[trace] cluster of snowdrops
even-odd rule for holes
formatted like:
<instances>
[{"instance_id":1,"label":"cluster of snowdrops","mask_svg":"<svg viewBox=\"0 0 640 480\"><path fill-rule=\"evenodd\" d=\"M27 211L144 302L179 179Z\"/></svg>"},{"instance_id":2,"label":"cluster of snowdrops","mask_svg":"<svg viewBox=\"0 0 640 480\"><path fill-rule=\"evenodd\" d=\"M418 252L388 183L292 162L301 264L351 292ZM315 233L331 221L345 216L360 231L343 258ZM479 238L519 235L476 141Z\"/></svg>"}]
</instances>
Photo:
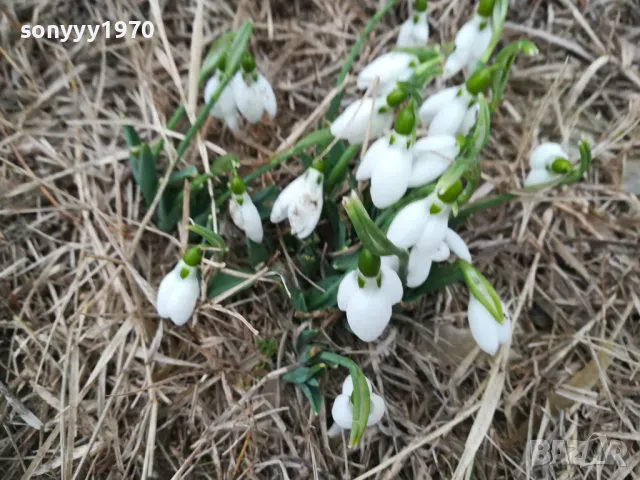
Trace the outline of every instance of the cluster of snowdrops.
<instances>
[{"instance_id":1,"label":"cluster of snowdrops","mask_svg":"<svg viewBox=\"0 0 640 480\"><path fill-rule=\"evenodd\" d=\"M519 53L535 54L535 46L526 40L506 47L489 63L500 37L507 10L507 1L480 0L473 16L459 30L452 45L428 46L429 29L426 0L415 0L410 17L401 25L396 47L373 60L357 75L357 88L363 91L363 97L348 104L329 126L332 144L321 149L306 170L279 193L270 210L270 222L279 223L288 220L291 234L309 244L322 215L327 175L333 180L343 173L357 152L361 157L354 176L360 187L344 197L343 204L361 245L355 268L344 275L337 290L336 304L345 313L351 332L365 342L374 342L383 336L392 316L392 309L401 302L406 289L421 287L430 276L433 265L453 259L469 289L468 324L480 349L493 356L510 338L512 327L506 307L488 280L473 267L470 251L462 237L448 225L477 187L480 177L478 154L487 141L491 114L501 99L514 58ZM210 114L238 133L243 119L250 123L259 122L265 114L275 118L277 110L276 96L268 80L257 70L255 59L244 49L239 56L219 51L209 60L210 76L204 88L204 98ZM333 402L332 413L334 424L329 433L352 430L351 443L357 443L365 426L378 423L385 414L385 401L371 390L371 384L353 362L309 343L300 356L301 365L292 377L312 402L318 385L316 374L326 363L345 366L349 371L340 394ZM200 296L199 266L204 250L198 246L188 249L176 267L161 281L156 305L159 315L181 326L190 319ZM577 169L561 145L548 142L538 145L530 155L530 171L523 184L531 189L580 179L585 169ZM260 244L264 238L262 218L234 164L228 182L228 208L231 220L253 243ZM351 147L329 171L323 155L339 140ZM440 90L423 99L424 87L439 74L443 80L466 79ZM371 219L371 212L390 212L382 223ZM371 205L367 209L360 198L364 190Z\"/></svg>"}]
</instances>

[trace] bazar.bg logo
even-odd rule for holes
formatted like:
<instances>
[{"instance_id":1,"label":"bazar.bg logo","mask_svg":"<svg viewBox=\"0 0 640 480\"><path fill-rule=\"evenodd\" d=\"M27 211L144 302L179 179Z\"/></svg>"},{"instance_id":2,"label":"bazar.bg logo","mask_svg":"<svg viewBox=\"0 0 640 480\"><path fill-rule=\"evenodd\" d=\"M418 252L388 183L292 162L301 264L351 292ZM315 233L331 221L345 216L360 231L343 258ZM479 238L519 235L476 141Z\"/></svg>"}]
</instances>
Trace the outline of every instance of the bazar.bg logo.
<instances>
[{"instance_id":1,"label":"bazar.bg logo","mask_svg":"<svg viewBox=\"0 0 640 480\"><path fill-rule=\"evenodd\" d=\"M620 467L626 467L627 445L618 439L610 439L603 435L595 435L587 441L555 440L532 440L528 442L527 448L532 467L541 466L571 465L585 467L599 465L614 465Z\"/></svg>"},{"instance_id":2,"label":"bazar.bg logo","mask_svg":"<svg viewBox=\"0 0 640 480\"><path fill-rule=\"evenodd\" d=\"M93 42L101 31L105 38L122 38L129 35L134 40L138 34L145 38L152 38L154 33L154 24L150 21L128 21L130 22L120 21L115 22L107 21L101 24L87 25L34 25L26 24L21 26L21 39L33 38L40 39L44 37L51 40L57 40L63 43L70 41L77 43L86 37L89 44Z\"/></svg>"}]
</instances>

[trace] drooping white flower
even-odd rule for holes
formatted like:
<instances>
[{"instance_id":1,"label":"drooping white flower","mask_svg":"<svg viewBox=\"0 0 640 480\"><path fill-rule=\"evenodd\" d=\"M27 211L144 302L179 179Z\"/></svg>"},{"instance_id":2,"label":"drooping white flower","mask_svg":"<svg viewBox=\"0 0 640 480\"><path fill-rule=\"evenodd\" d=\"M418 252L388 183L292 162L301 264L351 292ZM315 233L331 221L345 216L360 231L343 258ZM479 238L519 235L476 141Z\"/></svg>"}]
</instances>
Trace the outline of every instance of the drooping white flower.
<instances>
[{"instance_id":1,"label":"drooping white flower","mask_svg":"<svg viewBox=\"0 0 640 480\"><path fill-rule=\"evenodd\" d=\"M357 87L360 89L367 89L373 86L376 81L379 81L375 96L385 96L395 89L398 81L402 82L408 80L413 73L413 69L419 62L418 56L412 54L401 52L389 52L376 58L363 69L358 76L357 81Z\"/></svg>"},{"instance_id":2,"label":"drooping white flower","mask_svg":"<svg viewBox=\"0 0 640 480\"><path fill-rule=\"evenodd\" d=\"M443 77L446 79L452 77L466 67L469 74L473 73L476 69L479 61L490 44L493 33L491 19L477 14L459 30L455 38L455 49L448 58L443 69Z\"/></svg>"},{"instance_id":3,"label":"drooping white flower","mask_svg":"<svg viewBox=\"0 0 640 480\"><path fill-rule=\"evenodd\" d=\"M337 297L338 307L347 313L347 319L352 331L363 341L372 342L380 336L390 321L393 306L401 301L403 293L402 284L396 272L389 267L380 265L380 259L363 250L360 256L358 269L350 272L344 277L339 286Z\"/></svg>"},{"instance_id":4,"label":"drooping white flower","mask_svg":"<svg viewBox=\"0 0 640 480\"><path fill-rule=\"evenodd\" d=\"M431 135L417 140L413 148L413 162L408 187L416 187L428 184L442 175L451 164L459 152L460 148L454 135Z\"/></svg>"},{"instance_id":5,"label":"drooping white flower","mask_svg":"<svg viewBox=\"0 0 640 480\"><path fill-rule=\"evenodd\" d=\"M229 203L229 209L231 217L236 226L245 232L248 238L257 243L261 243L263 239L263 229L260 215L251 198L246 191L244 185L239 177L235 176L231 184L231 199Z\"/></svg>"},{"instance_id":6,"label":"drooping white flower","mask_svg":"<svg viewBox=\"0 0 640 480\"><path fill-rule=\"evenodd\" d=\"M231 84L238 110L251 123L256 123L260 121L265 111L272 119L277 114L277 104L275 95L272 86L264 76L255 70L251 73L243 72L239 70L232 79Z\"/></svg>"},{"instance_id":7,"label":"drooping white flower","mask_svg":"<svg viewBox=\"0 0 640 480\"><path fill-rule=\"evenodd\" d=\"M385 134L389 129L393 120L393 112L388 106L384 97L374 99L367 97L356 101L350 104L334 121L330 127L331 134L337 138L343 139L347 140L350 144L362 144L369 129L369 139L374 140Z\"/></svg>"},{"instance_id":8,"label":"drooping white flower","mask_svg":"<svg viewBox=\"0 0 640 480\"><path fill-rule=\"evenodd\" d=\"M323 186L324 176L321 170L323 166L318 164L307 169L304 174L298 177L281 192L274 203L270 218L272 223L279 223L288 217L292 233L302 240L312 234L320 218L323 204Z\"/></svg>"},{"instance_id":9,"label":"drooping white flower","mask_svg":"<svg viewBox=\"0 0 640 480\"><path fill-rule=\"evenodd\" d=\"M406 48L423 47L427 45L429 32L429 28L427 18L427 11L417 12L403 23L400 30L397 42L397 47Z\"/></svg>"},{"instance_id":10,"label":"drooping white flower","mask_svg":"<svg viewBox=\"0 0 640 480\"><path fill-rule=\"evenodd\" d=\"M167 274L161 282L158 290L157 301L157 311L161 318L170 318L173 323L177 325L183 325L188 321L194 311L197 300L200 294L200 288L197 265L199 264L201 255L200 251L197 247L188 250L172 271Z\"/></svg>"},{"instance_id":11,"label":"drooping white flower","mask_svg":"<svg viewBox=\"0 0 640 480\"><path fill-rule=\"evenodd\" d=\"M551 142L545 142L536 147L531 154L530 159L531 170L525 180L524 185L528 187L544 184L555 181L568 172L571 167L568 155L559 144Z\"/></svg>"},{"instance_id":12,"label":"drooping white flower","mask_svg":"<svg viewBox=\"0 0 640 480\"><path fill-rule=\"evenodd\" d=\"M210 116L223 120L232 131L237 131L239 127L239 115L235 98L234 93L230 85L227 85L222 92L210 112ZM222 82L222 77L223 73L217 70L211 78L207 81L204 92L204 100L207 104Z\"/></svg>"},{"instance_id":13,"label":"drooping white flower","mask_svg":"<svg viewBox=\"0 0 640 480\"><path fill-rule=\"evenodd\" d=\"M352 377L348 376L345 380L342 387L342 393L336 397L332 409L332 416L334 421L341 429L346 430L351 429L353 421L353 405L351 401L351 396L354 390ZM386 406L383 398L372 392L370 379L366 379L370 394L370 409L367 421L367 427L379 423L386 411Z\"/></svg>"},{"instance_id":14,"label":"drooping white flower","mask_svg":"<svg viewBox=\"0 0 640 480\"><path fill-rule=\"evenodd\" d=\"M469 111L473 108L474 96L469 93L463 84L458 86L446 88L435 94L430 96L422 105L419 111L420 120L429 127L428 132L428 136L443 135L455 135L459 133L466 135L475 121L474 116L476 112L470 114Z\"/></svg>"},{"instance_id":15,"label":"drooping white flower","mask_svg":"<svg viewBox=\"0 0 640 480\"><path fill-rule=\"evenodd\" d=\"M511 334L511 321L508 313L503 303L502 306L504 315L503 324L498 323L484 305L471 293L468 308L468 316L469 326L474 339L480 348L490 355L494 355L497 351L500 345L507 343Z\"/></svg>"},{"instance_id":16,"label":"drooping white flower","mask_svg":"<svg viewBox=\"0 0 640 480\"><path fill-rule=\"evenodd\" d=\"M376 140L366 152L356 172L356 179L360 181L371 179L371 196L373 204L379 208L386 208L402 198L408 187L411 173L413 159L411 138L395 133Z\"/></svg>"}]
</instances>

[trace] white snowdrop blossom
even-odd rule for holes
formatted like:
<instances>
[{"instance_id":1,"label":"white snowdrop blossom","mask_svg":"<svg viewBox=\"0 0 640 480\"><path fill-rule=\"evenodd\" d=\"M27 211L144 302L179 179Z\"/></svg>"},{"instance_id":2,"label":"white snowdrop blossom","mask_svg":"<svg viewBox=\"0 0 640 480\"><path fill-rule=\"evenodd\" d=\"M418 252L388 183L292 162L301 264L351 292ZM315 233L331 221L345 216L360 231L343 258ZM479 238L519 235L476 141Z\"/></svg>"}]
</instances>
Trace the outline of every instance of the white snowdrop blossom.
<instances>
[{"instance_id":1,"label":"white snowdrop blossom","mask_svg":"<svg viewBox=\"0 0 640 480\"><path fill-rule=\"evenodd\" d=\"M417 12L403 23L400 30L397 42L397 47L408 48L422 47L426 46L428 41L429 29L426 10L421 12Z\"/></svg>"},{"instance_id":2,"label":"white snowdrop blossom","mask_svg":"<svg viewBox=\"0 0 640 480\"><path fill-rule=\"evenodd\" d=\"M199 248L194 248L187 250L184 256L171 272L166 275L161 282L158 290L157 301L157 311L161 318L169 318L175 325L183 325L188 321L194 311L197 300L200 294L200 285L198 277L198 265L200 261L201 254Z\"/></svg>"},{"instance_id":3,"label":"white snowdrop blossom","mask_svg":"<svg viewBox=\"0 0 640 480\"><path fill-rule=\"evenodd\" d=\"M253 72L243 72L239 70L232 79L231 84L237 107L241 114L251 123L256 123L260 121L265 112L272 118L276 116L277 110L277 104L275 95L272 86L262 74L254 70Z\"/></svg>"},{"instance_id":4,"label":"white snowdrop blossom","mask_svg":"<svg viewBox=\"0 0 640 480\"><path fill-rule=\"evenodd\" d=\"M351 144L362 144L367 133L369 130L369 140L376 139L385 134L389 129L393 120L393 111L388 106L384 97L376 98L377 99L367 97L356 101L350 104L334 121L330 127L331 134L337 138L346 140Z\"/></svg>"},{"instance_id":5,"label":"white snowdrop blossom","mask_svg":"<svg viewBox=\"0 0 640 480\"><path fill-rule=\"evenodd\" d=\"M477 14L459 30L455 38L455 49L448 58L443 69L443 78L447 79L453 76L466 67L469 75L475 72L479 61L489 46L493 33L491 19Z\"/></svg>"},{"instance_id":6,"label":"white snowdrop blossom","mask_svg":"<svg viewBox=\"0 0 640 480\"><path fill-rule=\"evenodd\" d=\"M386 208L402 198L406 192L410 181L413 159L412 146L410 137L394 133L375 141L366 152L355 174L357 180L361 181L371 179L371 196L373 204L379 208Z\"/></svg>"},{"instance_id":7,"label":"white snowdrop blossom","mask_svg":"<svg viewBox=\"0 0 640 480\"><path fill-rule=\"evenodd\" d=\"M468 308L468 317L469 325L473 338L481 349L490 355L495 355L500 345L507 343L511 334L511 321L508 313L503 303L502 306L504 316L502 325L498 322L481 302L471 293Z\"/></svg>"},{"instance_id":8,"label":"white snowdrop blossom","mask_svg":"<svg viewBox=\"0 0 640 480\"><path fill-rule=\"evenodd\" d=\"M304 174L298 177L283 190L274 202L270 218L271 222L278 223L288 218L291 228L291 232L301 240L312 234L320 218L323 204L323 188L324 176L322 172L324 166L316 165L307 169Z\"/></svg>"},{"instance_id":9,"label":"white snowdrop blossom","mask_svg":"<svg viewBox=\"0 0 640 480\"><path fill-rule=\"evenodd\" d=\"M260 215L251 198L246 191L239 177L235 177L231 185L231 199L229 203L229 211L232 219L236 226L245 232L248 238L256 243L261 243L263 239L263 229Z\"/></svg>"},{"instance_id":10,"label":"white snowdrop blossom","mask_svg":"<svg viewBox=\"0 0 640 480\"><path fill-rule=\"evenodd\" d=\"M530 164L531 170L527 176L524 183L525 187L531 187L555 181L567 173L571 166L568 155L559 144L551 142L545 142L536 147L531 154L530 159Z\"/></svg>"},{"instance_id":11,"label":"white snowdrop blossom","mask_svg":"<svg viewBox=\"0 0 640 480\"><path fill-rule=\"evenodd\" d=\"M343 278L339 286L337 297L338 308L346 312L349 325L354 334L364 341L371 342L380 337L390 320L393 306L401 301L403 293L402 283L396 272L389 267L380 265L380 259L372 255L364 249L360 256L358 269L350 272Z\"/></svg>"},{"instance_id":12,"label":"white snowdrop blossom","mask_svg":"<svg viewBox=\"0 0 640 480\"><path fill-rule=\"evenodd\" d=\"M399 248L410 249L407 279L407 286L413 288L421 285L428 278L433 262L447 261L452 252L465 261L471 262L471 255L465 242L456 232L448 227L448 221L452 205L441 201L434 192L426 198L411 203L405 207L396 215L387 232L387 238ZM398 264L397 257L383 257L382 264L397 269Z\"/></svg>"},{"instance_id":13,"label":"white snowdrop blossom","mask_svg":"<svg viewBox=\"0 0 640 480\"><path fill-rule=\"evenodd\" d=\"M475 97L467 91L465 85L446 88L435 94L430 96L422 105L419 111L419 115L420 119L424 125L428 126L428 136L443 135L455 135L459 133L463 135L467 134L475 123L475 118L477 114L477 107L474 106L475 101Z\"/></svg>"},{"instance_id":14,"label":"white snowdrop blossom","mask_svg":"<svg viewBox=\"0 0 640 480\"><path fill-rule=\"evenodd\" d=\"M413 161L408 186L411 187L417 187L425 185L433 181L442 175L452 163L459 152L460 148L454 135L432 135L417 140L413 148Z\"/></svg>"},{"instance_id":15,"label":"white snowdrop blossom","mask_svg":"<svg viewBox=\"0 0 640 480\"><path fill-rule=\"evenodd\" d=\"M230 85L227 85L222 92L210 112L210 116L223 120L231 130L236 131L239 129L239 115L235 98L234 93ZM204 102L208 103L222 82L222 72L217 70L211 78L207 81L204 92Z\"/></svg>"},{"instance_id":16,"label":"white snowdrop blossom","mask_svg":"<svg viewBox=\"0 0 640 480\"><path fill-rule=\"evenodd\" d=\"M385 96L395 89L398 81L402 82L407 80L412 76L414 67L419 64L419 60L417 56L412 54L401 52L389 52L378 57L362 69L357 78L357 87L360 89L367 89L373 86L377 80L378 86L375 95L379 97Z\"/></svg>"},{"instance_id":17,"label":"white snowdrop blossom","mask_svg":"<svg viewBox=\"0 0 640 480\"><path fill-rule=\"evenodd\" d=\"M353 421L353 405L350 398L354 390L352 377L348 376L343 383L342 389L342 393L336 397L332 409L332 416L334 421L341 429L346 430L351 429ZM370 379L366 379L370 394L370 409L367 421L367 426L375 425L380 422L386 411L386 406L383 398L372 392Z\"/></svg>"}]
</instances>

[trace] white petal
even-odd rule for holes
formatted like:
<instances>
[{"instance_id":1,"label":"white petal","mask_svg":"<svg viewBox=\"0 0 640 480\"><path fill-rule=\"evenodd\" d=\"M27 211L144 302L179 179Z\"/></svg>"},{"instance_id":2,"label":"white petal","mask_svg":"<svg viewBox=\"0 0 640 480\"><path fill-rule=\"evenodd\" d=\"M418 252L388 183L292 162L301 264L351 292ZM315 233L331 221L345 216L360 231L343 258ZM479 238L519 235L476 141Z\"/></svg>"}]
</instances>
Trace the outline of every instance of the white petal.
<instances>
[{"instance_id":1,"label":"white petal","mask_svg":"<svg viewBox=\"0 0 640 480\"><path fill-rule=\"evenodd\" d=\"M444 159L436 158L431 161L419 160L414 160L408 185L410 188L422 186L432 182L441 176L447 169L450 165L451 161Z\"/></svg>"},{"instance_id":2,"label":"white petal","mask_svg":"<svg viewBox=\"0 0 640 480\"><path fill-rule=\"evenodd\" d=\"M180 270L185 266L184 262L180 261L177 266L164 277L161 282L158 290L157 301L157 311L161 318L169 318L169 301L173 291L175 282L180 279L179 274Z\"/></svg>"},{"instance_id":3,"label":"white petal","mask_svg":"<svg viewBox=\"0 0 640 480\"><path fill-rule=\"evenodd\" d=\"M233 117L237 112L235 98L231 87L227 86L220 95L214 106L210 111L210 115L220 119L225 119L225 117ZM207 104L221 83L220 80L219 72L216 72L206 83L204 93L204 100Z\"/></svg>"},{"instance_id":4,"label":"white petal","mask_svg":"<svg viewBox=\"0 0 640 480\"><path fill-rule=\"evenodd\" d=\"M437 262L441 262L446 261L450 257L451 253L449 248L447 244L443 241L430 255L432 261Z\"/></svg>"},{"instance_id":5,"label":"white petal","mask_svg":"<svg viewBox=\"0 0 640 480\"><path fill-rule=\"evenodd\" d=\"M416 244L420 236L429 215L427 202L427 199L422 199L409 204L399 211L393 220L387 232L387 238L393 243L400 248L409 248Z\"/></svg>"},{"instance_id":6,"label":"white petal","mask_svg":"<svg viewBox=\"0 0 640 480\"><path fill-rule=\"evenodd\" d=\"M379 208L385 208L400 200L407 190L412 164L412 155L410 150L407 150L405 145L397 145L405 141L403 137L396 139L396 144L389 146L384 159L377 163L376 167L373 171L371 178L371 196L373 204Z\"/></svg>"},{"instance_id":7,"label":"white petal","mask_svg":"<svg viewBox=\"0 0 640 480\"><path fill-rule=\"evenodd\" d=\"M479 347L488 354L493 355L497 352L499 346L498 337L496 326L498 325L496 321L490 313L474 295L470 295L468 311L468 320L472 335Z\"/></svg>"},{"instance_id":8,"label":"white petal","mask_svg":"<svg viewBox=\"0 0 640 480\"><path fill-rule=\"evenodd\" d=\"M470 263L472 262L471 255L468 247L462 238L453 230L449 228L445 235L445 241L451 251L457 255L460 258Z\"/></svg>"},{"instance_id":9,"label":"white petal","mask_svg":"<svg viewBox=\"0 0 640 480\"><path fill-rule=\"evenodd\" d=\"M174 284L170 299L168 304L169 318L177 325L183 325L189 320L195 308L196 303L200 293L200 287L197 275L197 269L193 268L186 278L177 280Z\"/></svg>"},{"instance_id":10,"label":"white petal","mask_svg":"<svg viewBox=\"0 0 640 480\"><path fill-rule=\"evenodd\" d=\"M531 187L535 186L542 185L552 182L561 176L561 175L553 173L543 168L544 169L535 169L530 171L526 178L524 182L524 187Z\"/></svg>"},{"instance_id":11,"label":"white petal","mask_svg":"<svg viewBox=\"0 0 640 480\"><path fill-rule=\"evenodd\" d=\"M376 140L368 149L361 161L356 171L355 176L358 181L362 181L370 179L373 171L382 158L383 160L388 148L390 137L387 135Z\"/></svg>"},{"instance_id":12,"label":"white petal","mask_svg":"<svg viewBox=\"0 0 640 480\"><path fill-rule=\"evenodd\" d=\"M287 218L287 215L289 206L294 200L296 198L302 194L305 185L304 174L297 178L281 191L281 192L275 201L273 205L270 217L271 222L277 223Z\"/></svg>"},{"instance_id":13,"label":"white petal","mask_svg":"<svg viewBox=\"0 0 640 480\"><path fill-rule=\"evenodd\" d=\"M460 97L456 97L449 105L447 108L443 109L437 113L429 125L428 135L454 135L458 133L468 110L468 105L465 100L465 96L461 95Z\"/></svg>"},{"instance_id":14,"label":"white petal","mask_svg":"<svg viewBox=\"0 0 640 480\"><path fill-rule=\"evenodd\" d=\"M397 81L405 81L409 79L414 71L410 64L418 65L419 61L415 55L402 52L389 52L378 57L366 66L359 74L357 80L357 87L360 89L366 89L372 86L377 79L379 79L379 90L378 95L386 93L394 89Z\"/></svg>"},{"instance_id":15,"label":"white petal","mask_svg":"<svg viewBox=\"0 0 640 480\"><path fill-rule=\"evenodd\" d=\"M241 208L236 199L236 195L232 194L232 198L229 202L229 212L233 222L240 229L244 230L244 219L242 213Z\"/></svg>"},{"instance_id":16,"label":"white petal","mask_svg":"<svg viewBox=\"0 0 640 480\"><path fill-rule=\"evenodd\" d=\"M416 247L411 249L409 258L407 280L407 287L414 288L420 286L425 282L429 275L432 264L432 261L429 254Z\"/></svg>"},{"instance_id":17,"label":"white petal","mask_svg":"<svg viewBox=\"0 0 640 480\"><path fill-rule=\"evenodd\" d=\"M479 27L481 20L479 16L474 16L471 20L463 25L457 33L455 39L455 46L456 50L470 50L476 47L477 43L477 39L479 31Z\"/></svg>"},{"instance_id":18,"label":"white petal","mask_svg":"<svg viewBox=\"0 0 640 480\"><path fill-rule=\"evenodd\" d=\"M560 144L551 142L545 142L536 147L532 152L530 158L530 165L532 169L543 169L551 165L556 158L561 158L568 159L568 155L563 149Z\"/></svg>"},{"instance_id":19,"label":"white petal","mask_svg":"<svg viewBox=\"0 0 640 480\"><path fill-rule=\"evenodd\" d=\"M386 98L381 98L375 99L367 97L356 101L349 105L339 117L331 124L330 131L335 137L348 140L351 144L361 144L369 127L369 123L371 123L370 135L369 138L374 139L384 134L390 126L393 119L393 114L391 110L385 113L380 113L379 109L386 106Z\"/></svg>"},{"instance_id":20,"label":"white petal","mask_svg":"<svg viewBox=\"0 0 640 480\"><path fill-rule=\"evenodd\" d=\"M255 83L249 86L245 82L242 71L238 71L232 79L231 84L238 110L250 123L256 123L260 121L264 112L264 107L258 93L255 88Z\"/></svg>"},{"instance_id":21,"label":"white petal","mask_svg":"<svg viewBox=\"0 0 640 480\"><path fill-rule=\"evenodd\" d=\"M388 255L390 256L382 256L381 259L381 265L389 268L397 273L399 270L399 259L397 256L393 255Z\"/></svg>"},{"instance_id":22,"label":"white petal","mask_svg":"<svg viewBox=\"0 0 640 480\"><path fill-rule=\"evenodd\" d=\"M446 170L460 151L454 135L435 135L421 138L414 144L414 158L409 185L411 187L421 186L431 182L440 176Z\"/></svg>"},{"instance_id":23,"label":"white petal","mask_svg":"<svg viewBox=\"0 0 640 480\"><path fill-rule=\"evenodd\" d=\"M225 123L231 130L235 132L239 130L239 115L236 111L223 117Z\"/></svg>"},{"instance_id":24,"label":"white petal","mask_svg":"<svg viewBox=\"0 0 640 480\"><path fill-rule=\"evenodd\" d=\"M277 112L277 101L273 89L271 85L265 77L260 73L257 74L257 79L254 86L260 97L262 105L268 114L271 118L275 117Z\"/></svg>"},{"instance_id":25,"label":"white petal","mask_svg":"<svg viewBox=\"0 0 640 480\"><path fill-rule=\"evenodd\" d=\"M370 408L369 415L367 421L367 426L370 426L379 423L384 415L386 410L386 406L383 398L377 394L371 393L370 396Z\"/></svg>"},{"instance_id":26,"label":"white petal","mask_svg":"<svg viewBox=\"0 0 640 480\"><path fill-rule=\"evenodd\" d=\"M345 430L351 429L353 420L353 408L349 396L343 394L337 396L332 407L332 416L335 423Z\"/></svg>"},{"instance_id":27,"label":"white petal","mask_svg":"<svg viewBox=\"0 0 640 480\"><path fill-rule=\"evenodd\" d=\"M449 87L434 94L427 98L420 108L419 113L420 120L426 125L429 124L438 112L448 107L451 102L453 102L457 95L460 88L458 87Z\"/></svg>"},{"instance_id":28,"label":"white petal","mask_svg":"<svg viewBox=\"0 0 640 480\"><path fill-rule=\"evenodd\" d=\"M422 47L427 45L429 30L427 19L427 12L421 12L417 14L418 17L417 22L414 22L414 14L402 24L398 37L397 44L398 47L405 48Z\"/></svg>"},{"instance_id":29,"label":"white petal","mask_svg":"<svg viewBox=\"0 0 640 480\"><path fill-rule=\"evenodd\" d=\"M392 306L398 303L402 300L403 292L402 283L398 275L393 269L385 265L381 265L381 270L382 276L380 289L385 294Z\"/></svg>"},{"instance_id":30,"label":"white petal","mask_svg":"<svg viewBox=\"0 0 640 480\"><path fill-rule=\"evenodd\" d=\"M469 51L462 49L456 49L447 59L443 68L443 79L448 79L454 76L461 71L467 64L469 60Z\"/></svg>"},{"instance_id":31,"label":"white petal","mask_svg":"<svg viewBox=\"0 0 640 480\"><path fill-rule=\"evenodd\" d=\"M479 104L474 102L474 105L469 108L466 113L460 127L459 133L466 136L471 130L474 127L477 120L479 109Z\"/></svg>"},{"instance_id":32,"label":"white petal","mask_svg":"<svg viewBox=\"0 0 640 480\"><path fill-rule=\"evenodd\" d=\"M365 287L355 292L350 301L347 310L347 316L348 322L354 334L364 341L371 342L377 339L383 332L390 320L392 311L391 305L385 295L381 294L380 289L376 288L370 289Z\"/></svg>"},{"instance_id":33,"label":"white petal","mask_svg":"<svg viewBox=\"0 0 640 480\"><path fill-rule=\"evenodd\" d=\"M244 226L244 230L247 236L255 243L261 243L263 239L263 231L262 222L258 210L247 193L245 192L243 196L244 199L243 204L240 208L242 212Z\"/></svg>"},{"instance_id":34,"label":"white petal","mask_svg":"<svg viewBox=\"0 0 640 480\"><path fill-rule=\"evenodd\" d=\"M312 234L320 218L323 204L323 175L313 168L309 168L305 173L304 177L304 185L301 195L293 200L288 209L288 216L291 228L291 232L301 240Z\"/></svg>"},{"instance_id":35,"label":"white petal","mask_svg":"<svg viewBox=\"0 0 640 480\"><path fill-rule=\"evenodd\" d=\"M511 321L506 311L503 320L503 324L496 323L496 330L499 344L506 344L509 340L511 333ZM503 308L504 311L504 305Z\"/></svg>"},{"instance_id":36,"label":"white petal","mask_svg":"<svg viewBox=\"0 0 640 480\"><path fill-rule=\"evenodd\" d=\"M447 208L437 214L433 214L429 215L422 233L416 245L424 252L434 252L444 240L448 227L448 223L449 209Z\"/></svg>"},{"instance_id":37,"label":"white petal","mask_svg":"<svg viewBox=\"0 0 640 480\"><path fill-rule=\"evenodd\" d=\"M355 271L351 271L344 276L339 285L337 296L337 303L340 310L346 311L348 306L349 301L357 290L359 288L357 282L357 272Z\"/></svg>"},{"instance_id":38,"label":"white petal","mask_svg":"<svg viewBox=\"0 0 640 480\"><path fill-rule=\"evenodd\" d=\"M482 30L478 30L473 42L473 44L470 48L470 62L474 60L478 62L481 58L490 44L493 33L493 30L491 24L491 19L489 19ZM479 29L480 24L486 21L480 17L476 17L476 21ZM469 72L470 74L474 72Z\"/></svg>"}]
</instances>

